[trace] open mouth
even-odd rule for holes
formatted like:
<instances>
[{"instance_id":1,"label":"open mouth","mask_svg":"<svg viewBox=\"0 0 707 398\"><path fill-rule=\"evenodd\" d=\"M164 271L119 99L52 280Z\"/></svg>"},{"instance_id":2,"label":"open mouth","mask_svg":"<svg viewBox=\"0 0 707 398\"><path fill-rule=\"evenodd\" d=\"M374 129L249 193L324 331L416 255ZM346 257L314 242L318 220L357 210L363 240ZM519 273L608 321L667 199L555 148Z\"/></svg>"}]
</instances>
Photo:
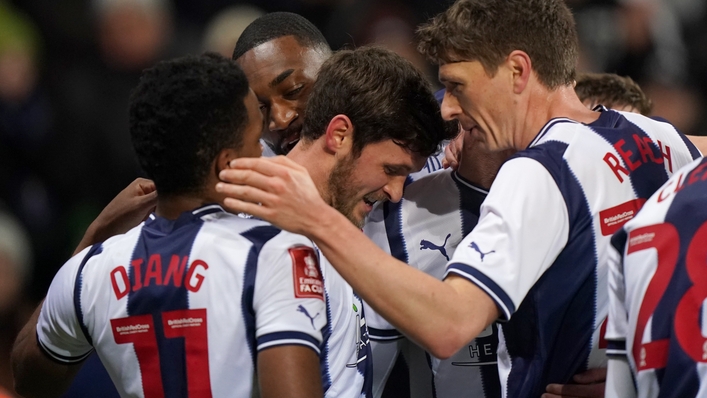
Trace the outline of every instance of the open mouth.
<instances>
[{"instance_id":1,"label":"open mouth","mask_svg":"<svg viewBox=\"0 0 707 398\"><path fill-rule=\"evenodd\" d=\"M373 207L376 202L375 200L372 201L364 197L363 200L366 205Z\"/></svg>"}]
</instances>

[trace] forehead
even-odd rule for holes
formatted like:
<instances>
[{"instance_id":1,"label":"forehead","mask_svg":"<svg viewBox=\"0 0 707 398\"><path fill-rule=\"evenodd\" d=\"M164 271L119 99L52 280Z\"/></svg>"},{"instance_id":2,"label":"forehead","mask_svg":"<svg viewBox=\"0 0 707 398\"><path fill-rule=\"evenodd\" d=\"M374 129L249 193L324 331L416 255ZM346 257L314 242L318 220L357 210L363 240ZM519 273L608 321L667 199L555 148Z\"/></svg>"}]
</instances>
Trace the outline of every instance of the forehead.
<instances>
[{"instance_id":1,"label":"forehead","mask_svg":"<svg viewBox=\"0 0 707 398\"><path fill-rule=\"evenodd\" d=\"M418 170L423 166L426 159L416 153L410 151L404 147L396 144L393 140L390 139L379 142L371 143L364 146L359 157L359 161L366 164L374 164L397 167L407 168L411 172Z\"/></svg>"},{"instance_id":2,"label":"forehead","mask_svg":"<svg viewBox=\"0 0 707 398\"><path fill-rule=\"evenodd\" d=\"M261 44L246 52L238 59L238 63L244 71L252 85L264 82L269 82L283 72L288 70L301 71L309 71L316 73L323 62L324 58L320 52L312 47L304 47L292 36L284 36Z\"/></svg>"},{"instance_id":3,"label":"forehead","mask_svg":"<svg viewBox=\"0 0 707 398\"><path fill-rule=\"evenodd\" d=\"M486 75L485 69L481 63L477 61L460 61L456 62L452 62L440 64L438 74L439 80L443 82L448 81L463 81L470 80L482 74Z\"/></svg>"}]
</instances>

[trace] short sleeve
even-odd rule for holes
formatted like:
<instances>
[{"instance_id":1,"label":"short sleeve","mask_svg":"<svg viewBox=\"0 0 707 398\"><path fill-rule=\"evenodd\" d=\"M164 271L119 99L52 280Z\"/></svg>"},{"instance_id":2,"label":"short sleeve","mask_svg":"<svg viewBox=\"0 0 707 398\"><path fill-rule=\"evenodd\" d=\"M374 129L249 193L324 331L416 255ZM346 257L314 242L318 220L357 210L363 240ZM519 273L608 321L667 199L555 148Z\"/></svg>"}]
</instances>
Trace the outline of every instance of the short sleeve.
<instances>
[{"instance_id":1,"label":"short sleeve","mask_svg":"<svg viewBox=\"0 0 707 398\"><path fill-rule=\"evenodd\" d=\"M609 304L609 311L605 338L608 344L607 351L607 356L626 356L626 348L625 343L628 330L628 315L625 304L626 293L623 269L623 254L627 235L624 229L620 229L612 238L609 250L608 264Z\"/></svg>"},{"instance_id":2,"label":"short sleeve","mask_svg":"<svg viewBox=\"0 0 707 398\"><path fill-rule=\"evenodd\" d=\"M512 159L503 165L486 199L482 205L479 223L460 243L447 267L446 277L453 274L469 280L487 293L495 301L501 315L500 320L508 320L518 307L534 284L552 264L567 242L569 230L568 211L563 197L553 177L540 163L532 159L520 157Z\"/></svg>"},{"instance_id":3,"label":"short sleeve","mask_svg":"<svg viewBox=\"0 0 707 398\"><path fill-rule=\"evenodd\" d=\"M304 244L304 237L298 240L286 239L293 235L283 233L265 245L260 253L252 305L256 315L256 335L258 351L278 345L301 345L309 347L319 354L323 338L322 331L327 321L323 280L319 264L319 253L310 245Z\"/></svg>"},{"instance_id":4,"label":"short sleeve","mask_svg":"<svg viewBox=\"0 0 707 398\"><path fill-rule=\"evenodd\" d=\"M90 256L91 249L89 247L66 262L55 276L51 284L41 309L36 330L37 338L41 348L52 358L60 362L69 364L80 362L92 353L93 347L84 334L76 313L75 301L80 299L80 291L76 291L75 286L79 275L80 267L86 256Z\"/></svg>"}]
</instances>

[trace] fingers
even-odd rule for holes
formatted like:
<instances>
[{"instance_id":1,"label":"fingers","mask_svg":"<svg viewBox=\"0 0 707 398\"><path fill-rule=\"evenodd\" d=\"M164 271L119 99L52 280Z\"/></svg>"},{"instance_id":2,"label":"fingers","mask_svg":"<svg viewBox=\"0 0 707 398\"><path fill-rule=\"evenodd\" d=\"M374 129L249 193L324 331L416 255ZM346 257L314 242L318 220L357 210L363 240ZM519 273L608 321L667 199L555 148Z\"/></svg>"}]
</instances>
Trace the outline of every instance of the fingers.
<instances>
[{"instance_id":1,"label":"fingers","mask_svg":"<svg viewBox=\"0 0 707 398\"><path fill-rule=\"evenodd\" d=\"M219 178L224 182L219 182L216 186L216 191L233 197L239 198L241 197L231 195L239 195L242 191L236 187L246 185L261 190L271 192L279 185L275 177L266 175L254 170L244 169L224 169L219 174Z\"/></svg>"},{"instance_id":2,"label":"fingers","mask_svg":"<svg viewBox=\"0 0 707 398\"><path fill-rule=\"evenodd\" d=\"M593 368L586 371L582 373L575 375L573 379L576 383L581 384L586 384L602 382L606 381L607 373L607 368Z\"/></svg>"},{"instance_id":3,"label":"fingers","mask_svg":"<svg viewBox=\"0 0 707 398\"><path fill-rule=\"evenodd\" d=\"M596 383L594 384L549 384L546 389L547 394L543 394L543 398L558 397L562 397L567 398L571 397L584 398L599 398L604 397L605 383Z\"/></svg>"},{"instance_id":4,"label":"fingers","mask_svg":"<svg viewBox=\"0 0 707 398\"><path fill-rule=\"evenodd\" d=\"M277 176L284 177L288 176L291 171L301 171L306 169L283 156L278 156L271 158L238 158L231 161L230 164L231 169L248 169L267 176Z\"/></svg>"},{"instance_id":5,"label":"fingers","mask_svg":"<svg viewBox=\"0 0 707 398\"><path fill-rule=\"evenodd\" d=\"M137 183L139 189L139 193L143 195L146 195L155 192L156 194L156 187L153 181L148 179L143 178L139 178L134 181Z\"/></svg>"},{"instance_id":6,"label":"fingers","mask_svg":"<svg viewBox=\"0 0 707 398\"><path fill-rule=\"evenodd\" d=\"M230 212L235 214L240 213L245 213L266 220L270 220L271 212L266 208L257 204L244 201L229 197L224 200L222 204L225 209Z\"/></svg>"},{"instance_id":7,"label":"fingers","mask_svg":"<svg viewBox=\"0 0 707 398\"><path fill-rule=\"evenodd\" d=\"M233 204L229 206L234 206L232 210L238 207L240 212L247 212L239 209L243 206L240 202L255 204L261 204L266 206L276 204L279 199L279 197L252 185L248 185L230 184L221 182L216 185L216 191L226 195L228 199L234 200L234 202L228 200L228 202ZM224 199L224 205L226 202Z\"/></svg>"}]
</instances>

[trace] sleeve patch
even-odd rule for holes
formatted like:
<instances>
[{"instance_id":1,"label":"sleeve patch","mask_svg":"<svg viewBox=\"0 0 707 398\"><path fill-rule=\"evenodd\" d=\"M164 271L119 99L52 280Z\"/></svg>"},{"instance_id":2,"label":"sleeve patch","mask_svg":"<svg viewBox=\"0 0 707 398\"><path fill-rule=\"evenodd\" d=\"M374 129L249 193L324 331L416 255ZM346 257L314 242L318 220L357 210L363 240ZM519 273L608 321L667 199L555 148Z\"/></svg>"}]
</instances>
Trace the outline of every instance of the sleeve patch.
<instances>
[{"instance_id":1,"label":"sleeve patch","mask_svg":"<svg viewBox=\"0 0 707 398\"><path fill-rule=\"evenodd\" d=\"M324 288L322 275L316 254L313 248L305 246L299 246L288 249L293 265L293 274L294 292L296 298L316 298L324 300Z\"/></svg>"}]
</instances>

